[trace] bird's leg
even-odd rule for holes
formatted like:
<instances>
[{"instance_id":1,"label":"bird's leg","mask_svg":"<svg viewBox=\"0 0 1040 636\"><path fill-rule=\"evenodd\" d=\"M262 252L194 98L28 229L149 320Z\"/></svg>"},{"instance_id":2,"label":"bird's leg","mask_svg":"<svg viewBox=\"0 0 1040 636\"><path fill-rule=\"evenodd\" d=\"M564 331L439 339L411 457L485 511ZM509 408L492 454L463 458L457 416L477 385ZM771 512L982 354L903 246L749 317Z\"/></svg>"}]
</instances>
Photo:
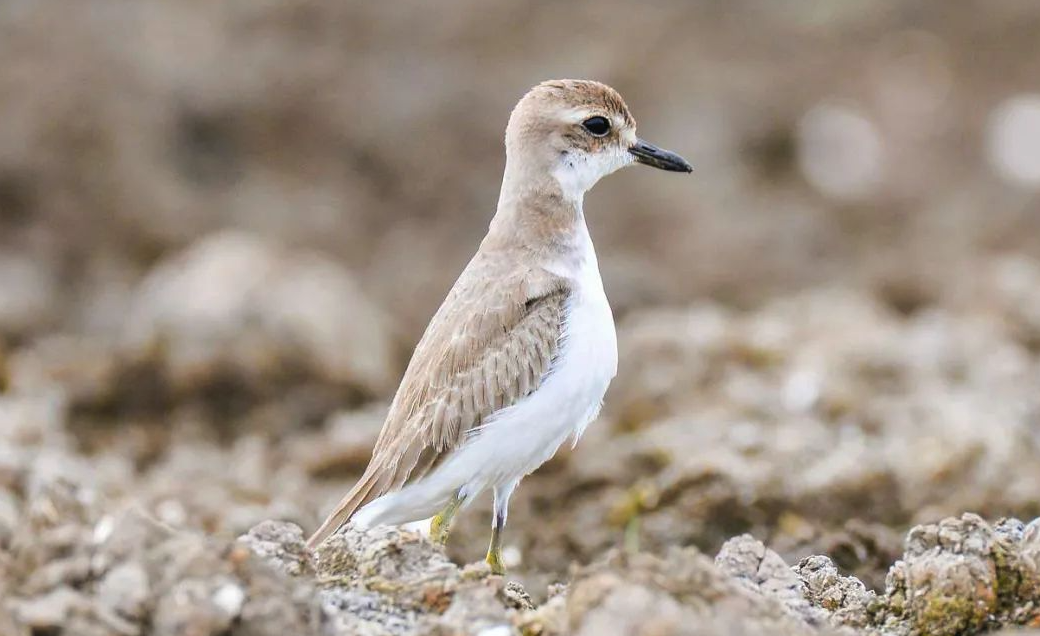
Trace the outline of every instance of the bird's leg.
<instances>
[{"instance_id":1,"label":"bird's leg","mask_svg":"<svg viewBox=\"0 0 1040 636\"><path fill-rule=\"evenodd\" d=\"M494 492L494 514L491 540L486 558L486 562L490 567L492 574L502 575L506 572L502 558L501 551L502 537L507 517L508 501L518 482L514 481L502 487L495 487Z\"/></svg>"},{"instance_id":2,"label":"bird's leg","mask_svg":"<svg viewBox=\"0 0 1040 636\"><path fill-rule=\"evenodd\" d=\"M464 500L457 491L442 511L432 518L430 528L430 539L441 545L445 545L451 530L451 524L454 516L460 507Z\"/></svg>"}]
</instances>

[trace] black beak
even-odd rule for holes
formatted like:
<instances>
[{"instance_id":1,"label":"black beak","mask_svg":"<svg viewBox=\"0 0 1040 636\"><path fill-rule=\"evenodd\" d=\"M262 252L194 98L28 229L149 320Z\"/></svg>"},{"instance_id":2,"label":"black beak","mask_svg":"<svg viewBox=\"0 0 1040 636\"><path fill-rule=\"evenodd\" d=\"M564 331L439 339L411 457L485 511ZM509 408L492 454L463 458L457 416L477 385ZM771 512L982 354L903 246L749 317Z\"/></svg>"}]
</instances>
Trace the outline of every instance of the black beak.
<instances>
[{"instance_id":1,"label":"black beak","mask_svg":"<svg viewBox=\"0 0 1040 636\"><path fill-rule=\"evenodd\" d=\"M628 151L635 156L637 162L667 171L692 173L693 168L687 161L677 154L659 148L638 138L636 142Z\"/></svg>"}]
</instances>

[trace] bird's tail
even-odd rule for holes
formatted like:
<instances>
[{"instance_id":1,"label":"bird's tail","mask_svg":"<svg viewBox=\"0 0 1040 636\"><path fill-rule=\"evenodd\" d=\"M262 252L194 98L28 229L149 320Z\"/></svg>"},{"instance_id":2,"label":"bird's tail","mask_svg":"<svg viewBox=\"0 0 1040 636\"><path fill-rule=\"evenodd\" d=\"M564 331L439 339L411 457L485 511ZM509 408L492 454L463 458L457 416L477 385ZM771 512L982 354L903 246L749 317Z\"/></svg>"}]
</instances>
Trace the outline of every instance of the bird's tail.
<instances>
[{"instance_id":1,"label":"bird's tail","mask_svg":"<svg viewBox=\"0 0 1040 636\"><path fill-rule=\"evenodd\" d=\"M389 524L393 525L417 521L431 517L441 511L459 490L463 483L463 479L451 479L452 475L440 470L432 475L416 483L409 485L398 491L389 493L367 504L355 513L352 520L359 528L367 528L382 524Z\"/></svg>"},{"instance_id":2,"label":"bird's tail","mask_svg":"<svg viewBox=\"0 0 1040 636\"><path fill-rule=\"evenodd\" d=\"M386 492L401 486L379 470L367 471L320 527L308 540L307 546L313 549L350 520L359 528L366 528L381 524L398 524L426 519L438 513L456 494L469 501L492 483L491 477L497 472L486 465L488 460L480 460L481 455L487 455L486 450L469 441L443 464L420 480L394 492Z\"/></svg>"},{"instance_id":3,"label":"bird's tail","mask_svg":"<svg viewBox=\"0 0 1040 636\"><path fill-rule=\"evenodd\" d=\"M357 483L339 503L334 510L307 541L307 547L313 549L319 545L342 526L349 521L358 510L380 494L380 490L375 486L379 480L377 471L367 471Z\"/></svg>"}]
</instances>

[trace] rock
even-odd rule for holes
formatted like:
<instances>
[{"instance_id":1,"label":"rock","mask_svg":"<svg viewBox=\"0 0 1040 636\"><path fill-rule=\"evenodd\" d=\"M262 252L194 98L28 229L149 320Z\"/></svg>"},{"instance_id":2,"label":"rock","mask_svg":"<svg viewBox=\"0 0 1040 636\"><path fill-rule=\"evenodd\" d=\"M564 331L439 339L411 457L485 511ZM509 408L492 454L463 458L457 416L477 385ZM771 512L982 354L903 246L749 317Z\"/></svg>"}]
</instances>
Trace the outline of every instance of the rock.
<instances>
[{"instance_id":1,"label":"rock","mask_svg":"<svg viewBox=\"0 0 1040 636\"><path fill-rule=\"evenodd\" d=\"M878 597L852 576L843 576L827 556L810 556L791 569L778 554L747 534L728 540L713 561L692 548L668 550L664 555L618 553L574 571L568 586L553 586L545 603L537 604L521 585L492 576L482 564L461 569L446 558L442 549L419 534L383 526L362 531L349 526L322 545L313 557L305 550L301 528L289 522L263 521L231 544L167 527L135 508L97 518L93 506L73 507L71 513L49 517L41 532L13 542L4 610L15 628L47 630L59 625L86 635L198 634L209 636L342 636L358 634L393 636L529 634L543 636L571 634L696 635L755 634L911 636L915 634L967 634L1014 625L1029 626L1040 620L1035 600L1040 592L1040 521L1027 524L1011 519L989 524L972 514L912 529L902 558L891 569L885 594ZM43 489L38 493L62 511L62 497L77 501L76 489Z\"/></svg>"},{"instance_id":2,"label":"rock","mask_svg":"<svg viewBox=\"0 0 1040 636\"><path fill-rule=\"evenodd\" d=\"M1034 605L1040 585L1036 564L1037 544L1035 525L1026 526L1016 520L1004 520L993 527L975 514L965 514L958 518L947 518L937 524L917 526L907 535L905 556L891 567L887 581L885 602L887 610L884 627L906 633L925 633L939 635L973 633L1004 625L1033 625L1040 617L1040 609Z\"/></svg>"},{"instance_id":3,"label":"rock","mask_svg":"<svg viewBox=\"0 0 1040 636\"><path fill-rule=\"evenodd\" d=\"M562 593L553 595L551 591L546 602L532 609L523 611L515 621L522 634L530 634L534 636L562 636L569 633L569 623L566 596Z\"/></svg>"},{"instance_id":4,"label":"rock","mask_svg":"<svg viewBox=\"0 0 1040 636\"><path fill-rule=\"evenodd\" d=\"M519 586L511 586L506 593L501 577L489 577L487 568L461 570L446 558L441 548L418 534L384 526L362 531L348 526L318 547L316 569L322 588L323 608L330 617L336 633L389 634L476 634L486 630L510 629L515 618L514 599L527 596Z\"/></svg>"},{"instance_id":5,"label":"rock","mask_svg":"<svg viewBox=\"0 0 1040 636\"><path fill-rule=\"evenodd\" d=\"M8 548L13 537L21 516L19 503L12 493L6 489L0 487L0 549L4 549Z\"/></svg>"},{"instance_id":6,"label":"rock","mask_svg":"<svg viewBox=\"0 0 1040 636\"><path fill-rule=\"evenodd\" d=\"M867 627L872 618L871 614L877 603L877 598L874 592L867 590L863 583L854 577L840 575L836 566L828 557L816 555L805 558L795 567L795 572L802 583L802 591L809 604L816 608L821 608L829 613L828 618L835 625L861 628Z\"/></svg>"},{"instance_id":7,"label":"rock","mask_svg":"<svg viewBox=\"0 0 1040 636\"><path fill-rule=\"evenodd\" d=\"M0 253L0 338L4 335L27 335L40 329L54 320L59 306L58 288L54 277L47 267L33 259L9 253Z\"/></svg>"},{"instance_id":8,"label":"rock","mask_svg":"<svg viewBox=\"0 0 1040 636\"><path fill-rule=\"evenodd\" d=\"M431 633L447 636L457 634L474 634L480 636L512 636L516 633L512 626L513 614L505 609L496 584L490 581L482 583L471 583L463 585L455 592L448 607L435 621L435 627Z\"/></svg>"},{"instance_id":9,"label":"rock","mask_svg":"<svg viewBox=\"0 0 1040 636\"><path fill-rule=\"evenodd\" d=\"M141 621L144 617L151 594L148 576L143 566L136 562L125 562L108 571L100 583L97 590L97 602L103 607L117 614L134 621Z\"/></svg>"},{"instance_id":10,"label":"rock","mask_svg":"<svg viewBox=\"0 0 1040 636\"><path fill-rule=\"evenodd\" d=\"M1040 265L1033 259L1022 256L1006 256L996 260L988 266L988 275L976 283L980 288L977 295L988 295L988 304L1005 318L1012 328L1012 333L1028 346L1034 346L1040 342L1040 275Z\"/></svg>"},{"instance_id":11,"label":"rock","mask_svg":"<svg viewBox=\"0 0 1040 636\"><path fill-rule=\"evenodd\" d=\"M28 393L58 389L67 400L74 405L88 405L99 407L111 404L127 387L122 383L126 379L118 351L112 339L94 338L61 334L39 338L30 345L20 348L9 357L10 382L12 389Z\"/></svg>"},{"instance_id":12,"label":"rock","mask_svg":"<svg viewBox=\"0 0 1040 636\"><path fill-rule=\"evenodd\" d=\"M319 381L354 388L366 394L385 394L395 378L393 331L388 319L362 292L349 273L333 261L315 254L289 251L247 233L225 232L203 238L183 252L165 259L143 280L133 299L126 323L126 345L133 358L147 360L157 357L174 386L185 389L201 386L227 374L255 382L301 371Z\"/></svg>"},{"instance_id":13,"label":"rock","mask_svg":"<svg viewBox=\"0 0 1040 636\"><path fill-rule=\"evenodd\" d=\"M382 526L362 532L349 526L318 547L316 568L319 582L326 584L323 596L326 609L343 628L374 629L376 625L416 626L429 613L440 614L447 610L461 578L458 568L445 557L443 551L418 534Z\"/></svg>"},{"instance_id":14,"label":"rock","mask_svg":"<svg viewBox=\"0 0 1040 636\"><path fill-rule=\"evenodd\" d=\"M297 525L286 522L266 521L254 527L245 535L239 537L238 542L245 546L271 566L291 576L299 576L305 573L313 573L313 568L305 543L302 529Z\"/></svg>"},{"instance_id":15,"label":"rock","mask_svg":"<svg viewBox=\"0 0 1040 636\"><path fill-rule=\"evenodd\" d=\"M206 581L194 579L187 579L175 583L168 592L162 595L158 600L153 623L154 632L158 636L177 636L181 634L196 634L208 636L215 636L226 633L240 610L240 605L232 608L236 612L230 615L227 608L218 604L215 597L219 588Z\"/></svg>"},{"instance_id":16,"label":"rock","mask_svg":"<svg viewBox=\"0 0 1040 636\"><path fill-rule=\"evenodd\" d=\"M778 600L768 597L723 573L706 557L691 549L672 549L664 558L643 554L626 557L616 554L577 573L568 591L567 599L569 632L580 635L609 634L721 634L730 633L795 634L800 635L816 633L814 628L798 618Z\"/></svg>"},{"instance_id":17,"label":"rock","mask_svg":"<svg viewBox=\"0 0 1040 636\"><path fill-rule=\"evenodd\" d=\"M878 523L868 523L858 519L851 519L840 528L821 532L814 530L804 533L789 529L773 547L782 554L804 554L814 552L828 555L842 571L861 580L868 589L883 589L885 576L890 565L903 554L903 533L891 527ZM800 518L797 522L809 526L809 522ZM783 520L785 524L790 523L790 518Z\"/></svg>"},{"instance_id":18,"label":"rock","mask_svg":"<svg viewBox=\"0 0 1040 636\"><path fill-rule=\"evenodd\" d=\"M292 634L317 634L323 617L312 582L293 579L266 564L244 546L212 540L195 533L172 530L135 508L94 520L92 508L85 508L70 516L57 516L62 522L45 526L37 534L21 536L13 543L10 578L14 620L28 626L63 626L78 634L117 634L133 636L144 633L262 636Z\"/></svg>"},{"instance_id":19,"label":"rock","mask_svg":"<svg viewBox=\"0 0 1040 636\"><path fill-rule=\"evenodd\" d=\"M65 428L68 416L67 403L59 393L51 391L32 394L14 394L0 395L0 439L4 442L0 450L9 450L15 448L29 448L46 447L53 452L64 447L68 440Z\"/></svg>"},{"instance_id":20,"label":"rock","mask_svg":"<svg viewBox=\"0 0 1040 636\"><path fill-rule=\"evenodd\" d=\"M726 542L715 559L715 564L723 574L729 575L746 586L750 590L777 601L793 616L809 625L821 625L827 620L827 614L818 607L813 605L803 592L803 581L796 572L787 565L780 556L749 535L742 535Z\"/></svg>"},{"instance_id":21,"label":"rock","mask_svg":"<svg viewBox=\"0 0 1040 636\"><path fill-rule=\"evenodd\" d=\"M173 529L135 506L124 510L113 516L105 516L95 524L92 533L99 545L94 560L97 567L105 569L161 548L165 543L174 539L178 535Z\"/></svg>"},{"instance_id":22,"label":"rock","mask_svg":"<svg viewBox=\"0 0 1040 636\"><path fill-rule=\"evenodd\" d=\"M502 590L502 595L503 599L508 606L521 611L534 609L535 605L531 597L526 591L521 584L515 581L509 581Z\"/></svg>"},{"instance_id":23,"label":"rock","mask_svg":"<svg viewBox=\"0 0 1040 636\"><path fill-rule=\"evenodd\" d=\"M80 594L68 587L59 587L47 593L28 600L14 602L14 617L21 624L30 629L44 631L50 629L59 629L66 625L70 614L75 610L84 608L87 604L87 600Z\"/></svg>"},{"instance_id":24,"label":"rock","mask_svg":"<svg viewBox=\"0 0 1040 636\"><path fill-rule=\"evenodd\" d=\"M349 526L333 536L316 549L316 568L319 578L355 585L378 588L390 584L402 591L414 586L421 587L423 582L429 580L443 583L459 580L459 568L449 561L441 549L419 534L385 526L362 530Z\"/></svg>"},{"instance_id":25,"label":"rock","mask_svg":"<svg viewBox=\"0 0 1040 636\"><path fill-rule=\"evenodd\" d=\"M371 452L386 417L386 408L380 406L376 408L367 408L344 412L337 412L328 417L322 430L314 434L295 436L291 443L294 460L306 468L308 473L318 476L330 475L342 471L357 473L363 472L371 456Z\"/></svg>"}]
</instances>

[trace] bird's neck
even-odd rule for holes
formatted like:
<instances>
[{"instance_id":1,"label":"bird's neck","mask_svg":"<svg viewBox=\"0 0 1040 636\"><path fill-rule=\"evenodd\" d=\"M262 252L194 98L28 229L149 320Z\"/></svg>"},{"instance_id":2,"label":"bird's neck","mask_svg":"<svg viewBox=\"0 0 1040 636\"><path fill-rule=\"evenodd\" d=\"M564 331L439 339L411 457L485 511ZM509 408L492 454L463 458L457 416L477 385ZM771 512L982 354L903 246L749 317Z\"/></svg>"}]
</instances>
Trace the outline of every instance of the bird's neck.
<instances>
[{"instance_id":1,"label":"bird's neck","mask_svg":"<svg viewBox=\"0 0 1040 636\"><path fill-rule=\"evenodd\" d=\"M583 196L567 196L559 182L550 174L539 175L510 170L508 162L496 213L491 223L485 242L486 248L517 248L538 253L559 253L573 249L576 239L587 234L582 204Z\"/></svg>"}]
</instances>

